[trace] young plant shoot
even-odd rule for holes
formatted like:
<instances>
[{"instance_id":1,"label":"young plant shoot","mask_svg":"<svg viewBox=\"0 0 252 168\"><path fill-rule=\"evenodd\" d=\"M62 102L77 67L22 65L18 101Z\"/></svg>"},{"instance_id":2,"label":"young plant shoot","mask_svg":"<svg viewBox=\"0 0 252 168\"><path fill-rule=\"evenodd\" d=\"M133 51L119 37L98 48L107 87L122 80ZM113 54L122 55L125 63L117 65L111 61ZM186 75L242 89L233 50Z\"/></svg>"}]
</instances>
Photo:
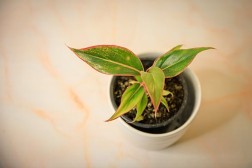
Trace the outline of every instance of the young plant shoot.
<instances>
[{"instance_id":1,"label":"young plant shoot","mask_svg":"<svg viewBox=\"0 0 252 168\"><path fill-rule=\"evenodd\" d=\"M183 72L186 67L190 64L197 54L201 52L210 49L214 49L211 47L202 47L185 49L181 49L182 45L179 45L173 48L169 51L156 59L151 67L145 71L142 64L140 60L134 53L127 49L119 46L109 45L99 45L81 49L70 48L77 56L99 72L112 75L119 76L133 76L135 79L129 87L125 91L122 96L120 105L116 111L107 121L113 120L123 115L131 110L131 109L136 108L137 112L133 122L141 120L143 112L147 105L147 100L149 96L154 108L154 112L155 116L156 116L160 103L161 103L169 110L168 104L166 100L163 96L167 95L172 93L167 90L164 90L165 78L171 78L178 75Z\"/></svg>"}]
</instances>

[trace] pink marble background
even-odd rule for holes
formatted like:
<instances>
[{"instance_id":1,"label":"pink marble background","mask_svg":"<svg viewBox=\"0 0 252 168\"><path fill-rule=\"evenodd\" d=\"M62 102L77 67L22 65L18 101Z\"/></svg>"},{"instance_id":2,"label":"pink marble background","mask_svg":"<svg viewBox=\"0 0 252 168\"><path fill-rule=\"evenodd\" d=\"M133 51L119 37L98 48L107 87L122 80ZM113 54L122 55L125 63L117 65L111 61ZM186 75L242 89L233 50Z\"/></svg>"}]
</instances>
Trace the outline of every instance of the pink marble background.
<instances>
[{"instance_id":1,"label":"pink marble background","mask_svg":"<svg viewBox=\"0 0 252 168\"><path fill-rule=\"evenodd\" d=\"M205 1L191 0L185 1L145 0L68 1L52 0L5 0L0 2L0 167L9 168L31 168L124 167L182 167L247 168L252 167L252 77L251 69L252 53L252 1L243 0L239 1L224 0ZM138 54L146 52L159 52L163 53L178 44L184 44L184 47L211 46L217 49L202 53L190 66L198 76L202 85L202 103L199 114L186 134L179 142L169 148L159 151L152 151L139 148L125 140L114 122L107 123L103 122L110 116L111 109L108 103L108 84L111 77L98 73L78 59L65 45L77 48L85 47L97 44L114 44L126 47Z\"/></svg>"}]
</instances>

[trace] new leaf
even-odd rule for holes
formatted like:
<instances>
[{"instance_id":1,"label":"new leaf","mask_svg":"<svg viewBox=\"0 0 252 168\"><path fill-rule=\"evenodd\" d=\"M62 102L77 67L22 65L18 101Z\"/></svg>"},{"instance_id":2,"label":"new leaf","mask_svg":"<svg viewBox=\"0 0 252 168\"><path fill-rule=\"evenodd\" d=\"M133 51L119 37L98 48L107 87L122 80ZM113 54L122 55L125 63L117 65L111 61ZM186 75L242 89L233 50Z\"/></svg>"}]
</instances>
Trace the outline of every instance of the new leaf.
<instances>
[{"instance_id":1,"label":"new leaf","mask_svg":"<svg viewBox=\"0 0 252 168\"><path fill-rule=\"evenodd\" d=\"M148 98L146 94L143 94L142 98L138 104L137 105L137 112L135 117L133 121L133 122L138 121L140 121L142 116L142 114L147 105L148 101Z\"/></svg>"},{"instance_id":2,"label":"new leaf","mask_svg":"<svg viewBox=\"0 0 252 168\"><path fill-rule=\"evenodd\" d=\"M166 108L168 112L170 111L169 108L168 104L165 98L162 96L161 101L161 102Z\"/></svg>"},{"instance_id":3,"label":"new leaf","mask_svg":"<svg viewBox=\"0 0 252 168\"><path fill-rule=\"evenodd\" d=\"M141 77L143 81L144 85L146 88L151 100L154 107L155 115L157 111L160 103L163 91L164 86L165 76L163 72L160 68L156 67L152 67L147 71L149 72L141 72Z\"/></svg>"}]
</instances>

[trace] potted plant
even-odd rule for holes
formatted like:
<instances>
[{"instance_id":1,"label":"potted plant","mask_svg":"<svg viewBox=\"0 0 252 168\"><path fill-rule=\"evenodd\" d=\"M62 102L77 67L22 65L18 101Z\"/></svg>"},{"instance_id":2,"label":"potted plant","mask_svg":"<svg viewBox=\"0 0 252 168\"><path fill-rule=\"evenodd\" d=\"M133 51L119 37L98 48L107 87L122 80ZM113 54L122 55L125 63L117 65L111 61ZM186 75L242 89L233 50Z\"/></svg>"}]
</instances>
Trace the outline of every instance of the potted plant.
<instances>
[{"instance_id":1,"label":"potted plant","mask_svg":"<svg viewBox=\"0 0 252 168\"><path fill-rule=\"evenodd\" d=\"M136 56L133 52L123 47L112 45L99 45L81 49L69 48L80 58L99 72L107 74L114 75L111 81L110 90L110 98L115 112L107 121L111 121L120 118L122 129L134 143L138 144L147 148L156 149L164 148L170 145L179 139L184 133L189 124L195 116L198 110L200 103L200 86L198 81L194 74L186 67L190 64L197 54L205 50L212 49L212 47L202 47L186 49L181 49L182 45L178 45L166 53L158 57L154 54Z\"/></svg>"}]
</instances>

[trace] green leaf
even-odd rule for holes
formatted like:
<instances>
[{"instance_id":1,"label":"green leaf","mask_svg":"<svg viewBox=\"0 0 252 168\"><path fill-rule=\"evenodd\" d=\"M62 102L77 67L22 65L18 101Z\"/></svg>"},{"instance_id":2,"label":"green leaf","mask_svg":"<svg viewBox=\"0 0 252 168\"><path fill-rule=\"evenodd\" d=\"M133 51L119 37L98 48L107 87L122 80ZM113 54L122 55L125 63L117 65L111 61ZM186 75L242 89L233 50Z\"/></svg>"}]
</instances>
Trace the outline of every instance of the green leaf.
<instances>
[{"instance_id":1,"label":"green leaf","mask_svg":"<svg viewBox=\"0 0 252 168\"><path fill-rule=\"evenodd\" d=\"M185 49L180 49L181 45L175 47L171 50L157 59L154 63L153 66L155 66L160 68L164 71L165 77L173 77L179 74L180 73L190 64L197 54L205 50L212 49L214 48L210 47L204 47Z\"/></svg>"},{"instance_id":2,"label":"green leaf","mask_svg":"<svg viewBox=\"0 0 252 168\"><path fill-rule=\"evenodd\" d=\"M143 120L145 118L141 115L137 118L133 120L135 121L131 121L133 122L131 123L136 122Z\"/></svg>"},{"instance_id":3,"label":"green leaf","mask_svg":"<svg viewBox=\"0 0 252 168\"><path fill-rule=\"evenodd\" d=\"M146 88L151 100L154 107L155 115L156 113L160 103L163 91L164 86L165 76L163 72L160 68L156 67L152 67L147 71L149 72L141 72L141 77L143 81L145 88Z\"/></svg>"},{"instance_id":4,"label":"green leaf","mask_svg":"<svg viewBox=\"0 0 252 168\"><path fill-rule=\"evenodd\" d=\"M171 94L173 98L173 93L167 90L163 90L163 94L161 95L166 96L170 94Z\"/></svg>"},{"instance_id":5,"label":"green leaf","mask_svg":"<svg viewBox=\"0 0 252 168\"><path fill-rule=\"evenodd\" d=\"M77 56L87 63L92 67L100 72L107 74L118 75L126 75L131 76L140 75L140 71L144 71L143 66L140 60L134 53L127 49L119 46L105 45L97 45L99 46L94 46L82 49L76 49L68 47L77 55Z\"/></svg>"},{"instance_id":6,"label":"green leaf","mask_svg":"<svg viewBox=\"0 0 252 168\"><path fill-rule=\"evenodd\" d=\"M127 88L123 94L121 99L121 103L117 110L112 116L111 118L106 121L110 121L115 119L128 112L138 104L141 100L144 94L145 94L143 86L142 87L139 83L135 83Z\"/></svg>"},{"instance_id":7,"label":"green leaf","mask_svg":"<svg viewBox=\"0 0 252 168\"><path fill-rule=\"evenodd\" d=\"M154 61L153 65L154 65L158 62L160 61L160 58L161 60L164 55L168 55L174 51L179 49L183 46L182 45L178 45L174 47L167 52L163 55L159 57Z\"/></svg>"},{"instance_id":8,"label":"green leaf","mask_svg":"<svg viewBox=\"0 0 252 168\"><path fill-rule=\"evenodd\" d=\"M133 122L142 120L143 119L142 114L147 105L148 101L148 98L146 94L143 94L142 98L138 104L137 105L137 112L135 117L133 121Z\"/></svg>"},{"instance_id":9,"label":"green leaf","mask_svg":"<svg viewBox=\"0 0 252 168\"><path fill-rule=\"evenodd\" d=\"M135 80L130 79L129 82L130 84L141 83Z\"/></svg>"},{"instance_id":10,"label":"green leaf","mask_svg":"<svg viewBox=\"0 0 252 168\"><path fill-rule=\"evenodd\" d=\"M169 108L168 104L165 98L162 96L161 101L161 102L166 108L168 112L170 111Z\"/></svg>"},{"instance_id":11,"label":"green leaf","mask_svg":"<svg viewBox=\"0 0 252 168\"><path fill-rule=\"evenodd\" d=\"M134 76L137 81L141 83L142 81L142 79L140 75L136 75L138 76Z\"/></svg>"},{"instance_id":12,"label":"green leaf","mask_svg":"<svg viewBox=\"0 0 252 168\"><path fill-rule=\"evenodd\" d=\"M166 53L171 52L172 52L181 48L182 46L183 45L178 45L176 46Z\"/></svg>"}]
</instances>

